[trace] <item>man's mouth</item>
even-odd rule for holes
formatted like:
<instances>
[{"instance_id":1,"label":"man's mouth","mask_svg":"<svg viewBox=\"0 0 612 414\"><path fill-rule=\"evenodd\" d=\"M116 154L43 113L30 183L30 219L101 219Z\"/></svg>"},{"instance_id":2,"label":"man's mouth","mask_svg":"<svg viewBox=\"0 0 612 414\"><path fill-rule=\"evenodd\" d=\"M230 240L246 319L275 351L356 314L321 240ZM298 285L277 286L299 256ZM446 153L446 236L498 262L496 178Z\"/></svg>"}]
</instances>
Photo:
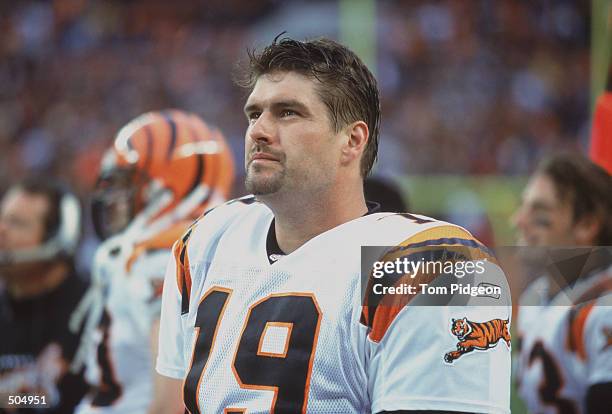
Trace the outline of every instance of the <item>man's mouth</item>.
<instances>
[{"instance_id":1,"label":"man's mouth","mask_svg":"<svg viewBox=\"0 0 612 414\"><path fill-rule=\"evenodd\" d=\"M257 152L252 155L251 160L252 161L263 160L280 162L278 158L270 154L261 152Z\"/></svg>"},{"instance_id":2,"label":"man's mouth","mask_svg":"<svg viewBox=\"0 0 612 414\"><path fill-rule=\"evenodd\" d=\"M255 163L256 165L258 164L273 163L280 163L280 157L274 155L270 153L258 151L259 152L256 152L251 155L249 165Z\"/></svg>"}]
</instances>

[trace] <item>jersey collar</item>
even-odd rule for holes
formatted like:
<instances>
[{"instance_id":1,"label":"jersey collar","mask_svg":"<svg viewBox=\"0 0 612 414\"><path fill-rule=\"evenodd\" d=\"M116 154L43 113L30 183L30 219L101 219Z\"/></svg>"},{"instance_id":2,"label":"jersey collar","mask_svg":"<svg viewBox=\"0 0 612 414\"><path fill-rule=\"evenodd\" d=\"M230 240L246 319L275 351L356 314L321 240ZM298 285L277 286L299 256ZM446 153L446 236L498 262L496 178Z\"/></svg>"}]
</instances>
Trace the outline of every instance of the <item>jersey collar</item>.
<instances>
[{"instance_id":1,"label":"jersey collar","mask_svg":"<svg viewBox=\"0 0 612 414\"><path fill-rule=\"evenodd\" d=\"M275 222L274 217L270 224L266 240L266 248L267 256L268 260L271 265L275 263L280 259L286 255L286 253L282 251L278 243L275 231ZM368 209L364 216L375 213L379 212L381 210L381 206L378 202L366 201L366 205Z\"/></svg>"}]
</instances>

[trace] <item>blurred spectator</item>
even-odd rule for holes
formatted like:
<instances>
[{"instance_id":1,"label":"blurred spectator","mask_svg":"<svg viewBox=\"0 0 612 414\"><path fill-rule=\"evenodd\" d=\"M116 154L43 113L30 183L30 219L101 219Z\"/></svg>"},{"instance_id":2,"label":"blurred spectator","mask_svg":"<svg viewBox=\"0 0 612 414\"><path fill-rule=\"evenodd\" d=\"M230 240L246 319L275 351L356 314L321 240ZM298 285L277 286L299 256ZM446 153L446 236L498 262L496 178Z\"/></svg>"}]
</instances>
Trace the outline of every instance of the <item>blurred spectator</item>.
<instances>
[{"instance_id":1,"label":"blurred spectator","mask_svg":"<svg viewBox=\"0 0 612 414\"><path fill-rule=\"evenodd\" d=\"M540 164L525 188L522 202L513 219L517 229L519 245L525 247L517 251L527 268L541 269L539 274L521 295L518 319L519 352L517 378L519 393L531 413L562 412L609 413L612 388L612 330L610 322L612 315L612 240L612 177L603 169L580 154L568 153L555 155ZM510 279L525 277L519 273L507 273Z\"/></svg>"},{"instance_id":2,"label":"blurred spectator","mask_svg":"<svg viewBox=\"0 0 612 414\"><path fill-rule=\"evenodd\" d=\"M32 170L54 173L69 180L81 193L92 187L95 172L89 167L97 162L113 131L137 114L162 107L183 107L214 121L225 131L237 158L241 159L244 124L240 91L233 87L229 75L233 62L264 35L268 41L285 28L300 27L301 33L337 35L340 17L320 19L306 31L302 16L335 16L335 2L275 1L243 2L223 0L166 2L161 0L105 1L59 0L49 2L26 0L14 4L0 3L0 167L0 188L11 177L24 175ZM576 148L588 125L590 8L588 2L454 1L415 1L385 0L377 2L377 70L380 74L384 119L380 155L383 166L394 166L390 174L418 173L525 174L533 167L534 161L551 148Z\"/></svg>"},{"instance_id":3,"label":"blurred spectator","mask_svg":"<svg viewBox=\"0 0 612 414\"><path fill-rule=\"evenodd\" d=\"M366 200L376 202L381 205L380 211L387 212L408 212L409 208L406 200L398 186L394 182L377 177L368 177L364 182L364 191Z\"/></svg>"},{"instance_id":4,"label":"blurred spectator","mask_svg":"<svg viewBox=\"0 0 612 414\"><path fill-rule=\"evenodd\" d=\"M0 346L0 391L3 407L7 407L8 411L0 407L0 412L25 413L34 411L20 408L16 409L5 405L10 395L38 396L47 413L70 414L88 388L83 377L83 369L71 371L71 363L80 340L80 333L74 333L69 328L69 321L77 305L87 288L87 283L75 273L73 265L73 256L77 245L80 228L80 208L75 197L64 190L55 182L29 179L10 188L0 203L0 278L4 283L4 291L0 291L0 331L4 333Z\"/></svg>"}]
</instances>

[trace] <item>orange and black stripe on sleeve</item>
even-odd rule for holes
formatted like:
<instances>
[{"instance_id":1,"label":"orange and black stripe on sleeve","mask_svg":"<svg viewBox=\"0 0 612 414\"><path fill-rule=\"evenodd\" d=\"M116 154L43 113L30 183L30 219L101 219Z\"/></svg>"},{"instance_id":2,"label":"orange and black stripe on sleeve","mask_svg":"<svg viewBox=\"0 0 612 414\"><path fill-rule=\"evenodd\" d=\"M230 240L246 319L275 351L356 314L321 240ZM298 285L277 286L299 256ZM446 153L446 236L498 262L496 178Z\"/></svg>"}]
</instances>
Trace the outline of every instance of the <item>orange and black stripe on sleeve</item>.
<instances>
[{"instance_id":1,"label":"orange and black stripe on sleeve","mask_svg":"<svg viewBox=\"0 0 612 414\"><path fill-rule=\"evenodd\" d=\"M601 297L612 292L612 274L594 285L587 290L576 300L577 304L569 312L568 324L569 328L567 334L566 347L570 352L574 352L582 361L587 360L585 338L585 328L587 320L594 308L596 300Z\"/></svg>"},{"instance_id":2,"label":"orange and black stripe on sleeve","mask_svg":"<svg viewBox=\"0 0 612 414\"><path fill-rule=\"evenodd\" d=\"M582 361L586 360L586 348L584 338L584 332L586 321L594 306L594 301L577 306L570 311L569 323L569 327L566 345L568 350L575 353Z\"/></svg>"},{"instance_id":3,"label":"orange and black stripe on sleeve","mask_svg":"<svg viewBox=\"0 0 612 414\"><path fill-rule=\"evenodd\" d=\"M188 229L180 240L178 240L173 249L174 258L176 265L176 276L178 289L181 295L181 314L183 315L189 313L189 305L192 280L190 272L189 259L187 252L188 241L192 233L193 226Z\"/></svg>"},{"instance_id":4,"label":"orange and black stripe on sleeve","mask_svg":"<svg viewBox=\"0 0 612 414\"><path fill-rule=\"evenodd\" d=\"M468 232L460 227L445 225L426 230L414 235L388 251L384 255L379 261L392 262L397 259L415 262L421 261L425 262L440 263L463 261L484 260L497 263L491 251L477 240ZM407 304L418 295L418 288L415 294L369 295L364 299L360 321L361 324L367 326L369 330L369 338L375 342L379 342L384 336L394 319ZM439 267L431 266L420 271L416 274L403 274L387 280L387 285L398 287L405 284L418 287L422 284L431 284L440 274ZM376 280L370 276L366 292L372 292L372 283L380 283L381 279Z\"/></svg>"}]
</instances>

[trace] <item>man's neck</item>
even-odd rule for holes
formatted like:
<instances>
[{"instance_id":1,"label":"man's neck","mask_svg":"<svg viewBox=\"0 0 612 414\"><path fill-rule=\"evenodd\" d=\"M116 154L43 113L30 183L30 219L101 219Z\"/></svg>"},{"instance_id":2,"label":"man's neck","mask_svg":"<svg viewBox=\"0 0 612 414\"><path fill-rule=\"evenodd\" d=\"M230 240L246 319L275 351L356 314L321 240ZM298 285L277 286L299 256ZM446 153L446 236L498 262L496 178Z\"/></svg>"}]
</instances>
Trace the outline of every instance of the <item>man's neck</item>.
<instances>
[{"instance_id":1,"label":"man's neck","mask_svg":"<svg viewBox=\"0 0 612 414\"><path fill-rule=\"evenodd\" d=\"M356 187L356 191L329 191L325 194L318 194L307 201L297 199L293 199L286 203L281 203L276 200L262 200L274 213L275 220L274 224L278 244L282 251L288 254L292 252L314 237L340 225L362 216L368 212L363 193L360 187Z\"/></svg>"},{"instance_id":2,"label":"man's neck","mask_svg":"<svg viewBox=\"0 0 612 414\"><path fill-rule=\"evenodd\" d=\"M67 264L63 262L56 262L50 264L43 270L32 275L16 277L7 284L7 289L10 295L16 299L24 299L39 296L45 293L53 290L63 282L69 276L69 269Z\"/></svg>"}]
</instances>

